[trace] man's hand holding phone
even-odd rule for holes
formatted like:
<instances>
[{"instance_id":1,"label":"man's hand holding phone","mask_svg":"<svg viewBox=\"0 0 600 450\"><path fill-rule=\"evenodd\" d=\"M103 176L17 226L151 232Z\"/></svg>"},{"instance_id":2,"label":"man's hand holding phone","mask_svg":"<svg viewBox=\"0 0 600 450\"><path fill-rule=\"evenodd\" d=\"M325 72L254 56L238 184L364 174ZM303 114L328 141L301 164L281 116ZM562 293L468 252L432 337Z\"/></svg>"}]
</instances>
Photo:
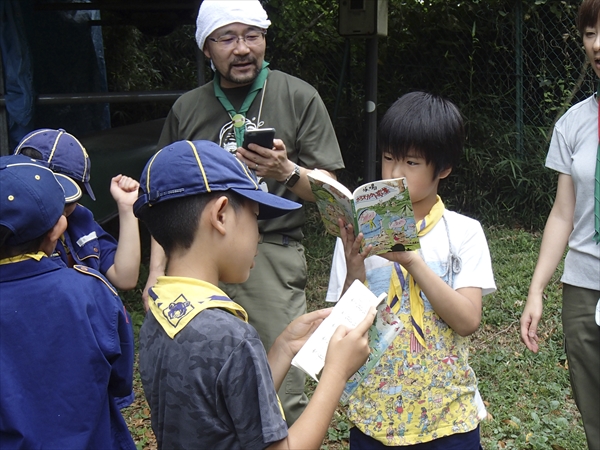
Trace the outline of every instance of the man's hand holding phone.
<instances>
[{"instance_id":1,"label":"man's hand holding phone","mask_svg":"<svg viewBox=\"0 0 600 450\"><path fill-rule=\"evenodd\" d=\"M273 138L275 131L272 127L264 129L250 130L246 131L243 146L237 149L236 156L247 165L250 169L254 170L258 178L270 178L283 182L294 169L295 165L293 162L288 160L285 146L282 140ZM251 148L248 148L252 143Z\"/></svg>"},{"instance_id":2,"label":"man's hand holding phone","mask_svg":"<svg viewBox=\"0 0 600 450\"><path fill-rule=\"evenodd\" d=\"M244 148L250 150L249 144L255 144L261 147L268 148L273 148L273 141L275 137L275 128L264 128L262 129L246 130L244 134L244 140L242 146Z\"/></svg>"}]
</instances>

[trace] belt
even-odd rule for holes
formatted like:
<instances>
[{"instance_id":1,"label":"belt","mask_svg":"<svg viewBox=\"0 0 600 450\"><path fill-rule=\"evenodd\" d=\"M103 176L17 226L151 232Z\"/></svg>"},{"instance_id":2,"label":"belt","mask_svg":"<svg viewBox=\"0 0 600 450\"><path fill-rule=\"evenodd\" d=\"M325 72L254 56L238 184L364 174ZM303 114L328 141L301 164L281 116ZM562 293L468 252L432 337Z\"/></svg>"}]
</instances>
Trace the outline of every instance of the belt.
<instances>
[{"instance_id":1,"label":"belt","mask_svg":"<svg viewBox=\"0 0 600 450\"><path fill-rule=\"evenodd\" d=\"M259 239L259 243L268 243L280 245L288 247L291 243L297 242L292 238L288 236L278 233L261 233Z\"/></svg>"}]
</instances>

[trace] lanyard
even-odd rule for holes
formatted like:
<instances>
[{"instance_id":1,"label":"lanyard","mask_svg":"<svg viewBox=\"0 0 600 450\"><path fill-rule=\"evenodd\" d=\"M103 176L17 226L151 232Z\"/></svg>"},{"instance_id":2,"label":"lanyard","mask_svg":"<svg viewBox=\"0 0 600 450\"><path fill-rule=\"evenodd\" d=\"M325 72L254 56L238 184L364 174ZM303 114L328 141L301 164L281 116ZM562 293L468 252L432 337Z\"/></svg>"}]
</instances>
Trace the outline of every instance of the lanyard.
<instances>
[{"instance_id":1,"label":"lanyard","mask_svg":"<svg viewBox=\"0 0 600 450\"><path fill-rule=\"evenodd\" d=\"M220 86L220 76L218 72L215 72L215 79L213 85L216 98L219 100L228 113L232 121L236 139L236 143L238 147L242 146L245 130L245 121L246 113L257 95L259 90L263 89L265 83L268 75L267 67L269 63L263 60L263 65L258 75L255 79L239 111L236 111Z\"/></svg>"},{"instance_id":2,"label":"lanyard","mask_svg":"<svg viewBox=\"0 0 600 450\"><path fill-rule=\"evenodd\" d=\"M598 116L598 137L599 141L597 150L596 161L595 175L594 196L594 231L593 239L598 245L600 242L600 96L599 98L600 90L600 81L596 93L596 99L598 103L599 107Z\"/></svg>"}]
</instances>

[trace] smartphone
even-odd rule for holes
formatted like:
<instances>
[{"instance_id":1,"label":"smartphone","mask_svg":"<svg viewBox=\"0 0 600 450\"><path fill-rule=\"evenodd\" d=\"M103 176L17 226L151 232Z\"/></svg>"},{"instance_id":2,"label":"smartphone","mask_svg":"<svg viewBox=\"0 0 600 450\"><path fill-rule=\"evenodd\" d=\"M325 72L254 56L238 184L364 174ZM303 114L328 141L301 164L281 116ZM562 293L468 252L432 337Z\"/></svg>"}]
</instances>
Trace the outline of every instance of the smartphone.
<instances>
[{"instance_id":1,"label":"smartphone","mask_svg":"<svg viewBox=\"0 0 600 450\"><path fill-rule=\"evenodd\" d=\"M258 145L269 149L273 148L273 140L275 136L275 128L261 128L263 129L246 130L244 136L244 140L242 146L246 149L248 149L248 144L253 143Z\"/></svg>"}]
</instances>

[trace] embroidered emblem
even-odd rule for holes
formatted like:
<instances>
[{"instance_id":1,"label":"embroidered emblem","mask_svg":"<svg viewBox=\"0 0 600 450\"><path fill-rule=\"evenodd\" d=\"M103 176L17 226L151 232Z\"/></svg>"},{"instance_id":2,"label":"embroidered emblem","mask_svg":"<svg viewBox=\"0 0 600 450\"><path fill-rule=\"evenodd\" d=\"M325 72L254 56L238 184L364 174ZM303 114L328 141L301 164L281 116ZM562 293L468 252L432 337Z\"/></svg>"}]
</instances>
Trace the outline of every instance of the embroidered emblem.
<instances>
[{"instance_id":1,"label":"embroidered emblem","mask_svg":"<svg viewBox=\"0 0 600 450\"><path fill-rule=\"evenodd\" d=\"M180 295L163 310L163 314L172 326L177 327L178 323L187 315L194 310L194 306L186 299L184 295Z\"/></svg>"}]
</instances>

